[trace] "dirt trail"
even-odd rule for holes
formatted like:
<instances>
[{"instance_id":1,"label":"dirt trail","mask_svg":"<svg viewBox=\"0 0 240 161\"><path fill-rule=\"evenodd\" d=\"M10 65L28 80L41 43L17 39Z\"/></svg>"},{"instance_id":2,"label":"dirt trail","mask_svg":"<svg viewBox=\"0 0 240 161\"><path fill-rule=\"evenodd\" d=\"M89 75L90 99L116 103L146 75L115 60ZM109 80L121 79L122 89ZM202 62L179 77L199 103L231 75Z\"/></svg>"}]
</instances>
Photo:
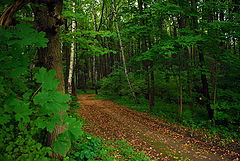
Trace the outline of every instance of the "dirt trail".
<instances>
[{"instance_id":1,"label":"dirt trail","mask_svg":"<svg viewBox=\"0 0 240 161\"><path fill-rule=\"evenodd\" d=\"M205 143L189 136L183 135L175 130L172 130L176 127L170 124L147 115L148 114L135 111L107 100L98 100L93 97L93 94L87 94L85 95L79 95L79 102L81 106L79 111L80 115L84 118L89 121L90 125L83 127L88 131L93 133L96 135L108 140L123 139L128 141L139 150L145 151L147 155L154 159L159 160L192 160L196 161L211 160L215 161L220 160L228 160L224 157L217 153L219 151L218 147L210 147L205 145Z\"/></svg>"}]
</instances>

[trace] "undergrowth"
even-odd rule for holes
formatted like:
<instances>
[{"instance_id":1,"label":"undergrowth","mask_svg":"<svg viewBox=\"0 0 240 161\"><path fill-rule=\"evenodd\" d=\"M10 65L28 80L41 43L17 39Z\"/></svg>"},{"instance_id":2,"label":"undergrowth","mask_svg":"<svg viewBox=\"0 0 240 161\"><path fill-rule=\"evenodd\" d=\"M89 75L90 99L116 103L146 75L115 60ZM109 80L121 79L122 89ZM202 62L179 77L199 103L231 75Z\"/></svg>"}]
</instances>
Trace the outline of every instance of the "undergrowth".
<instances>
[{"instance_id":1,"label":"undergrowth","mask_svg":"<svg viewBox=\"0 0 240 161\"><path fill-rule=\"evenodd\" d=\"M89 89L87 90L77 90L77 94L79 95L84 94L88 94L95 93L95 90L93 89Z\"/></svg>"}]
</instances>

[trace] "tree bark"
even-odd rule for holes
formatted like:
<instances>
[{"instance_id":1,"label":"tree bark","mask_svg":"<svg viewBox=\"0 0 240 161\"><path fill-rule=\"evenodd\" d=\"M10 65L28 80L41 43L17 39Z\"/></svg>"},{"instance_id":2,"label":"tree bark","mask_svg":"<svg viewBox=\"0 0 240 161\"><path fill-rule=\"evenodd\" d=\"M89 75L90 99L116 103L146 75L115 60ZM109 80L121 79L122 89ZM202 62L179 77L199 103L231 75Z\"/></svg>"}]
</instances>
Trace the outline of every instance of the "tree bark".
<instances>
[{"instance_id":1,"label":"tree bark","mask_svg":"<svg viewBox=\"0 0 240 161\"><path fill-rule=\"evenodd\" d=\"M18 10L19 10L28 3L31 1L29 0L16 0L6 8L3 12L3 13L0 18L0 26L6 26L15 25L16 23L15 18L14 20L14 16Z\"/></svg>"},{"instance_id":2,"label":"tree bark","mask_svg":"<svg viewBox=\"0 0 240 161\"><path fill-rule=\"evenodd\" d=\"M36 27L38 31L42 31L46 33L46 37L49 39L48 45L46 48L42 48L38 50L39 62L39 66L47 68L48 70L52 69L56 71L57 74L56 77L60 82L57 91L59 91L63 93L65 93L64 77L63 73L62 58L61 50L60 37L59 35L60 31L60 27L63 23L62 19L61 18L61 13L63 5L63 1L61 0L57 1L53 0L50 0L41 5L40 6L38 2L37 5L33 5L32 7L34 14L35 19ZM64 125L57 125L52 133L49 133L47 143L48 146L52 146L57 136L58 135L64 131L65 127ZM62 158L59 154L53 153L51 157L56 158L62 159Z\"/></svg>"},{"instance_id":3,"label":"tree bark","mask_svg":"<svg viewBox=\"0 0 240 161\"><path fill-rule=\"evenodd\" d=\"M179 106L178 108L179 116L182 116L183 108L183 92L182 77L182 57L180 51L178 55L179 57L179 74L178 72L179 80Z\"/></svg>"},{"instance_id":4,"label":"tree bark","mask_svg":"<svg viewBox=\"0 0 240 161\"><path fill-rule=\"evenodd\" d=\"M182 46L182 51L183 52L179 51L178 56L179 60L177 61L179 61L178 72L179 90L179 97L178 112L180 117L182 117L183 109L183 86L182 73L184 64L183 63L183 56L187 55L187 51L186 47ZM185 15L180 14L180 17L177 18L178 25L179 29L184 29L186 26L186 19ZM179 3L180 6L183 6L183 4ZM175 34L176 38L177 37L179 36ZM176 32L176 29L175 30Z\"/></svg>"},{"instance_id":5,"label":"tree bark","mask_svg":"<svg viewBox=\"0 0 240 161\"><path fill-rule=\"evenodd\" d=\"M38 5L32 7L34 14L36 26L37 30L45 32L48 39L49 40L47 48L42 48L38 50L39 61L38 64L39 66L47 68L48 70L53 69L57 72L56 78L60 80L60 82L57 90L65 94L64 78L63 73L62 62L61 47L59 39L59 34L60 26L63 22L61 18L61 14L63 3L63 1L48 0L39 2L38 0L34 1L34 0L32 2ZM19 10L31 0L16 0L8 7L4 11L0 19L0 25L5 26L14 25L14 18L15 13ZM47 143L50 147L56 139L56 136L64 131L64 126L57 125L53 132L48 134L48 139ZM62 157L54 152L52 157L61 159ZM38 4L42 4L41 6Z\"/></svg>"},{"instance_id":6,"label":"tree bark","mask_svg":"<svg viewBox=\"0 0 240 161\"><path fill-rule=\"evenodd\" d=\"M143 62L143 66L146 73L147 74L145 79L147 83L147 93L145 94L145 98L148 99L149 103L149 109L152 111L155 104L155 97L154 80L154 72L152 69L154 64L152 60L144 60ZM147 35L143 34L141 36L141 52L145 52L149 49L151 48L151 37L150 35L146 36ZM140 15L143 15L143 6L144 6L146 10L147 7L146 2L145 4L143 0L138 0L138 6ZM147 19L143 18L141 18L140 21L140 25L144 26L147 25Z\"/></svg>"},{"instance_id":7,"label":"tree bark","mask_svg":"<svg viewBox=\"0 0 240 161\"><path fill-rule=\"evenodd\" d=\"M210 120L213 120L214 112L214 111L211 107L210 101L209 86L206 74L202 73L201 72L202 89L202 93L204 97L204 101L203 99L204 104L206 107L208 112L208 116ZM209 23L213 22L214 18L214 14L213 9L208 9L210 8L206 9L206 11L208 14L208 16L206 18L207 22ZM204 52L203 54L200 50L199 55L199 59L201 68L202 68L204 63L205 63L205 57ZM210 29L209 28L208 34L212 34L214 32ZM205 0L208 1L210 0Z\"/></svg>"},{"instance_id":8,"label":"tree bark","mask_svg":"<svg viewBox=\"0 0 240 161\"><path fill-rule=\"evenodd\" d=\"M119 22L115 21L115 25L117 34L119 40L119 44L121 52L121 56L123 64L125 75L129 87L131 92L136 104L139 104L139 100L137 98L134 90L130 80L129 77L126 65L125 55L123 46L120 32L119 28L118 23ZM114 5L114 2L112 2L112 6L114 14L114 17L116 17L116 9Z\"/></svg>"},{"instance_id":9,"label":"tree bark","mask_svg":"<svg viewBox=\"0 0 240 161\"><path fill-rule=\"evenodd\" d=\"M154 74L154 72L151 68L149 79L150 77L149 83L150 81L149 86L150 84L149 91L149 105L150 111L152 111L155 104L155 92L154 77L155 79ZM152 64L151 66L153 66Z\"/></svg>"},{"instance_id":10,"label":"tree bark","mask_svg":"<svg viewBox=\"0 0 240 161\"><path fill-rule=\"evenodd\" d=\"M98 94L97 82L98 78L98 73L96 65L97 65L97 58L96 53L94 53L93 58L93 63L92 61L93 65L92 63L93 69L93 85L95 92L95 94ZM94 28L95 32L99 31L100 29L101 24L102 20L102 16L104 15L101 16L101 20L99 25L99 29L97 26L97 15L94 7L93 6L94 20ZM103 1L103 6L102 8L104 8L104 3ZM95 38L97 39L97 35ZM96 45L96 43L93 44ZM102 71L101 69L100 72ZM103 9L102 10L103 13Z\"/></svg>"},{"instance_id":11,"label":"tree bark","mask_svg":"<svg viewBox=\"0 0 240 161\"><path fill-rule=\"evenodd\" d=\"M210 99L209 90L207 78L205 74L201 73L202 89L202 93L204 97L204 100L203 100L208 112L208 116L211 121L213 118L214 112L213 114L213 109L211 109L210 104ZM201 67L204 62L205 62L204 55L203 53L199 52L199 58Z\"/></svg>"},{"instance_id":12,"label":"tree bark","mask_svg":"<svg viewBox=\"0 0 240 161\"><path fill-rule=\"evenodd\" d=\"M94 55L93 58L93 84L95 92L95 94L98 94L97 83L97 78L98 74L96 66L97 62L96 55Z\"/></svg>"},{"instance_id":13,"label":"tree bark","mask_svg":"<svg viewBox=\"0 0 240 161\"><path fill-rule=\"evenodd\" d=\"M187 84L189 97L192 99L189 101L189 105L191 109L193 105L193 103L192 84L192 71L189 71L189 69L187 69ZM190 63L187 63L187 68L191 68L193 65L192 60L193 62L192 52L193 54L192 50L193 52L192 48L194 47L188 47L188 58L190 61Z\"/></svg>"},{"instance_id":14,"label":"tree bark","mask_svg":"<svg viewBox=\"0 0 240 161\"><path fill-rule=\"evenodd\" d=\"M72 91L73 87L72 88L73 78L74 67L75 47L75 42L72 42L71 45L70 60L69 68L68 77L68 93L70 97L72 95ZM76 29L76 21L74 20L72 20L72 33L74 33ZM72 9L73 13L77 12L76 11L75 4L75 2L72 2L72 6L73 4ZM73 36L73 40L75 37L76 36Z\"/></svg>"}]
</instances>

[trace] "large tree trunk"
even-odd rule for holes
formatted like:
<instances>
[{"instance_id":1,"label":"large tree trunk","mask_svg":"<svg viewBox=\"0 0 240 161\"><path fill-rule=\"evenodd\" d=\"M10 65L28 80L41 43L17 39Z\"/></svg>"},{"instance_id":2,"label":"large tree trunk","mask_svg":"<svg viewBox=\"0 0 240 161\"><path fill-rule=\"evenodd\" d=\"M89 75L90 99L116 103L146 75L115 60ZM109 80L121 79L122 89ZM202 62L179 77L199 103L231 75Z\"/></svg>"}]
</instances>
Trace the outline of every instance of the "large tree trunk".
<instances>
[{"instance_id":1,"label":"large tree trunk","mask_svg":"<svg viewBox=\"0 0 240 161\"><path fill-rule=\"evenodd\" d=\"M38 4L33 6L33 10L35 18L36 28L40 31L46 32L46 36L49 40L47 48L42 48L38 50L39 61L38 65L44 67L48 69L53 69L57 72L56 78L60 80L60 82L57 90L65 94L64 78L63 73L62 62L61 47L59 39L59 35L60 25L62 24L61 15L62 8L63 4L63 1L49 0L39 2L38 0L32 0L31 2ZM4 11L0 19L0 26L6 26L14 24L14 17L15 13L19 10L25 5L31 1L29 0L16 0L8 7ZM47 143L50 147L56 139L56 136L64 131L64 126L57 125L54 131L48 135L48 139ZM61 156L57 154L53 153L52 157L57 158L61 158Z\"/></svg>"},{"instance_id":2,"label":"large tree trunk","mask_svg":"<svg viewBox=\"0 0 240 161\"><path fill-rule=\"evenodd\" d=\"M62 20L60 19L62 6L63 5L62 1L59 1L55 3L54 0L51 4L50 2L46 4L40 6L36 6L32 7L33 9L35 20L37 30L45 32L48 39L49 40L48 45L46 48L42 48L38 50L39 61L39 65L48 69L52 69L56 70L57 75L56 78L60 80L60 84L59 85L58 90L65 94L65 89L63 72L62 61L61 47L59 34L60 28L61 23L62 25Z\"/></svg>"},{"instance_id":3,"label":"large tree trunk","mask_svg":"<svg viewBox=\"0 0 240 161\"><path fill-rule=\"evenodd\" d=\"M45 67L46 68L50 70L51 69L55 70L57 74L56 78L60 80L60 82L57 91L59 91L63 93L65 93L64 77L63 72L62 60L61 45L59 39L60 39L59 34L60 29L60 25L62 25L61 14L63 4L62 0L57 1L53 0L50 0L40 5L37 3L39 5L33 5L32 7L34 14L36 26L37 29L46 33L46 37L49 39L48 45L46 48L42 48L38 50L39 62L39 66ZM56 127L53 132L48 135L47 145L52 146L52 145L56 139L57 135L63 132L64 130L64 126L62 125L56 125ZM57 154L53 153L52 157L57 158L61 158L61 156Z\"/></svg>"}]
</instances>

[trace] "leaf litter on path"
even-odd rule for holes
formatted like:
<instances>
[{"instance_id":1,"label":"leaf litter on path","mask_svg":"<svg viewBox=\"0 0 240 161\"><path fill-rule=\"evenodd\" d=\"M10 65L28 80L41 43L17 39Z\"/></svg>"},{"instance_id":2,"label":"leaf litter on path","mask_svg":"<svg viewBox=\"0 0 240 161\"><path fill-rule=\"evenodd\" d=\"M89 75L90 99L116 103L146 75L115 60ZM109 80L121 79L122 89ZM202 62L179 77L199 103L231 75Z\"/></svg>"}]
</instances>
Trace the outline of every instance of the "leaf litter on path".
<instances>
[{"instance_id":1,"label":"leaf litter on path","mask_svg":"<svg viewBox=\"0 0 240 161\"><path fill-rule=\"evenodd\" d=\"M222 147L215 146L196 137L192 137L186 133L184 128L177 125L171 124L148 115L148 114L132 110L108 100L99 100L94 98L92 93L78 96L80 107L79 114L85 119L89 121L89 125L84 127L85 130L94 134L107 140L126 140L140 151L144 151L151 158L157 160L191 160L198 161L211 160L215 161L222 160L230 160L237 159L240 155L239 153L233 152Z\"/></svg>"}]
</instances>

